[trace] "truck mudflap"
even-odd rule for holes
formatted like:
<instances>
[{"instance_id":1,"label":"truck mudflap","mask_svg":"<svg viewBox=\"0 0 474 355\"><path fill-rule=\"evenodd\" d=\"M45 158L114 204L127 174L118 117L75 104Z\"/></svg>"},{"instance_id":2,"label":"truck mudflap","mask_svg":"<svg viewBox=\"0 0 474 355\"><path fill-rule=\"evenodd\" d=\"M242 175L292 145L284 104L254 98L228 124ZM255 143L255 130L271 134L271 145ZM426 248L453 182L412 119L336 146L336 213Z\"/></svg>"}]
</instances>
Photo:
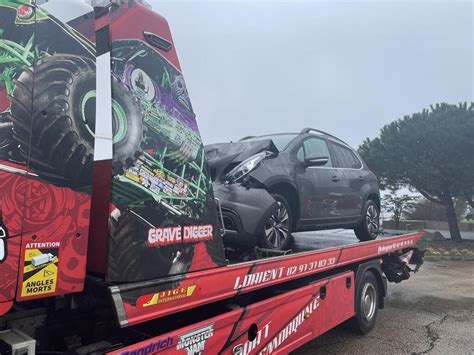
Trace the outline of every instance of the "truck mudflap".
<instances>
[{"instance_id":1,"label":"truck mudflap","mask_svg":"<svg viewBox=\"0 0 474 355\"><path fill-rule=\"evenodd\" d=\"M228 312L193 325L140 342L109 353L116 355L152 354L162 352L169 354L271 354L275 353L286 354L350 318L354 315L354 274L351 270L330 278L326 278L304 287L245 306L236 306Z\"/></svg>"},{"instance_id":2,"label":"truck mudflap","mask_svg":"<svg viewBox=\"0 0 474 355\"><path fill-rule=\"evenodd\" d=\"M336 247L299 253L242 263L214 269L198 271L182 275L178 278L168 278L124 285L112 286L110 290L120 325L124 327L154 319L170 314L239 295L284 282L372 259L380 259L385 255L398 252L415 246L425 233L418 232L400 236L384 238L373 241L357 243Z\"/></svg>"}]
</instances>

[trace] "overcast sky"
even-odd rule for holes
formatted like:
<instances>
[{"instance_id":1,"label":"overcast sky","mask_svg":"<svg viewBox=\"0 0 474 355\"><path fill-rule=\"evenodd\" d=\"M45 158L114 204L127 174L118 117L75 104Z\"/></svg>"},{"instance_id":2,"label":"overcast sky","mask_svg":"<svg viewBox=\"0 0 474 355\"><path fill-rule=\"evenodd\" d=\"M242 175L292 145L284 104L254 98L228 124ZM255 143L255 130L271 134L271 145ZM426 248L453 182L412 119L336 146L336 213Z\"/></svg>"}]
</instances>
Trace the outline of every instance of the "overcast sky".
<instances>
[{"instance_id":1,"label":"overcast sky","mask_svg":"<svg viewBox=\"0 0 474 355\"><path fill-rule=\"evenodd\" d=\"M289 131L298 131L308 126L328 131L356 147L367 137L375 137L384 124L438 102L457 103L463 101L473 101L474 74L473 69L473 3L469 1L459 2L447 1L443 2L407 1L402 2L240 1L166 1L148 0L158 12L168 19L203 139L205 144L235 140L244 136Z\"/></svg>"}]
</instances>

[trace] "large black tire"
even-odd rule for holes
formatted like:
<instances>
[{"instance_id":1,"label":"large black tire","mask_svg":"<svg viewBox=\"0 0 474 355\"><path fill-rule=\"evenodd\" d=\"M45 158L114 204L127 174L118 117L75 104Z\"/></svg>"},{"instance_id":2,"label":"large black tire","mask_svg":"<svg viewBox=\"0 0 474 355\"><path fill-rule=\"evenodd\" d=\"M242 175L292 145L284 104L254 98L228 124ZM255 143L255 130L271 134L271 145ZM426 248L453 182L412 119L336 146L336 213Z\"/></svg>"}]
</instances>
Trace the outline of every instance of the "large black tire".
<instances>
[{"instance_id":1,"label":"large black tire","mask_svg":"<svg viewBox=\"0 0 474 355\"><path fill-rule=\"evenodd\" d=\"M18 142L21 155L40 176L57 180L75 188L90 185L91 181L94 149L95 111L95 63L88 58L72 55L59 55L41 57L33 68L26 68L15 81L15 86L11 100L11 120L13 124L13 137ZM143 133L140 108L126 88L117 78L112 77L112 89L114 93L114 101L124 109L128 131L123 142L114 146L115 155L123 162L134 157L137 150L140 150ZM85 100L86 96L94 100ZM115 126L115 132L120 128Z\"/></svg>"},{"instance_id":2,"label":"large black tire","mask_svg":"<svg viewBox=\"0 0 474 355\"><path fill-rule=\"evenodd\" d=\"M283 195L276 193L272 193L272 195L277 202L278 206L265 223L262 231L258 239L259 246L263 248L279 250L286 250L292 244L292 235L291 235L293 223L293 215L289 204L287 200Z\"/></svg>"},{"instance_id":3,"label":"large black tire","mask_svg":"<svg viewBox=\"0 0 474 355\"><path fill-rule=\"evenodd\" d=\"M109 282L137 282L186 273L191 265L193 255L193 247L188 245L178 247L173 245L161 247L148 247L146 244L150 226L130 211L126 211L119 216L118 221L110 216L109 231L110 229L109 244L109 265L107 278ZM145 210L141 210L138 212L145 220L151 219L158 214L152 208ZM158 223L154 220L155 224L164 227L178 224L169 219L165 219Z\"/></svg>"},{"instance_id":4,"label":"large black tire","mask_svg":"<svg viewBox=\"0 0 474 355\"><path fill-rule=\"evenodd\" d=\"M364 335L370 332L375 327L379 305L379 292L377 280L373 272L367 271L363 276L358 287L356 297L356 314L349 322L350 329L356 333Z\"/></svg>"},{"instance_id":5,"label":"large black tire","mask_svg":"<svg viewBox=\"0 0 474 355\"><path fill-rule=\"evenodd\" d=\"M371 200L367 200L364 206L363 213L363 217L360 223L354 230L357 237L360 241L367 241L374 240L378 236L379 230L379 224L380 212L378 207L376 203Z\"/></svg>"}]
</instances>

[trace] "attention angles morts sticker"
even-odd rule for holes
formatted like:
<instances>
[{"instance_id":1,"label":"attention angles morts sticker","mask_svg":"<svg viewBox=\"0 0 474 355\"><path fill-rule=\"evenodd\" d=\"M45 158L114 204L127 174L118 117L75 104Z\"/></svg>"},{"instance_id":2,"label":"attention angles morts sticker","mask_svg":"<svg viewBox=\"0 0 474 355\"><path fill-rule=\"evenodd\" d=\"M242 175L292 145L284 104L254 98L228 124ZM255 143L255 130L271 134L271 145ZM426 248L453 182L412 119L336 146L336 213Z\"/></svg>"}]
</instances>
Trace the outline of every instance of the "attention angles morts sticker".
<instances>
[{"instance_id":1,"label":"attention angles morts sticker","mask_svg":"<svg viewBox=\"0 0 474 355\"><path fill-rule=\"evenodd\" d=\"M24 256L23 279L21 291L21 297L28 297L53 293L56 291L58 270L59 254L60 242L47 242L45 243L28 243L25 249Z\"/></svg>"}]
</instances>

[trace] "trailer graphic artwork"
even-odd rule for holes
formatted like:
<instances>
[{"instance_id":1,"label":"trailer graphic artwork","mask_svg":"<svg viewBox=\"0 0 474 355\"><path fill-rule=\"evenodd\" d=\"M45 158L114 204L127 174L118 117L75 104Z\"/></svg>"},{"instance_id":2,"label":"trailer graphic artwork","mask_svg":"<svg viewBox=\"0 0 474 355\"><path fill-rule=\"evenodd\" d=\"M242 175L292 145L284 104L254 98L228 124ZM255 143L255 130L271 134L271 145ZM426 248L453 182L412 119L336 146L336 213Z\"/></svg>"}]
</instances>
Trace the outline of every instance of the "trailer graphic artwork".
<instances>
[{"instance_id":1,"label":"trailer graphic artwork","mask_svg":"<svg viewBox=\"0 0 474 355\"><path fill-rule=\"evenodd\" d=\"M136 107L134 115L121 115L118 109L113 119L115 128L113 162L112 201L117 210L111 221L111 238L109 242L109 260L108 277L110 281L140 281L185 272L190 268L194 260L198 260L202 269L224 264L223 248L216 217L210 176L207 166L207 161L183 77L180 71L149 44L137 40L117 39L112 42L111 54L113 75L123 84L127 91L113 91L114 99L118 101L118 94L132 96L132 99L121 99ZM121 145L121 138L129 143ZM134 235L134 243L130 238L132 231ZM112 38L114 33L112 20Z\"/></svg>"},{"instance_id":2,"label":"trailer graphic artwork","mask_svg":"<svg viewBox=\"0 0 474 355\"><path fill-rule=\"evenodd\" d=\"M1 98L0 133L1 138L0 153L1 159L26 165L43 179L56 185L67 186L74 188L90 187L93 159L94 137L89 133L94 131L94 121L84 120L79 111L80 103L89 84L95 87L94 71L95 67L95 53L94 46L78 33L43 10L25 1L5 1L0 1L2 16L2 23L0 29L0 82ZM51 35L55 36L55 42L50 41Z\"/></svg>"},{"instance_id":3,"label":"trailer graphic artwork","mask_svg":"<svg viewBox=\"0 0 474 355\"><path fill-rule=\"evenodd\" d=\"M321 299L319 293L301 310L280 330L276 334L271 327L272 322L269 322L258 331L255 339L247 341L245 343L236 345L233 349L232 353L235 355L250 355L252 352L261 355L266 355L274 353L290 337L297 332L300 327L316 310L319 307ZM269 338L270 334L274 334L273 338ZM258 351L255 349L261 349Z\"/></svg>"},{"instance_id":4,"label":"trailer graphic artwork","mask_svg":"<svg viewBox=\"0 0 474 355\"><path fill-rule=\"evenodd\" d=\"M112 45L113 71L133 94L141 109L141 118L131 117L123 125L141 125L141 132L135 137L130 137L137 141L129 145L128 151L114 151L114 164L117 174L114 184L114 204L122 206L138 203L139 199L122 201L121 189L134 187L138 196L147 199L149 203L159 203L172 214L198 218L203 212L206 196L210 188L210 179L205 161L202 144L182 76L175 68L149 46L142 42L131 40L116 40ZM118 132L123 127L118 126ZM139 122L131 122L133 119Z\"/></svg>"},{"instance_id":5,"label":"trailer graphic artwork","mask_svg":"<svg viewBox=\"0 0 474 355\"><path fill-rule=\"evenodd\" d=\"M315 298L308 303L306 307L302 310L275 336L268 342L268 344L258 353L262 355L271 354L277 350L290 336L298 331L299 327L303 324L305 320L309 318L314 311L319 307L320 295L318 294Z\"/></svg>"},{"instance_id":6,"label":"trailer graphic artwork","mask_svg":"<svg viewBox=\"0 0 474 355\"><path fill-rule=\"evenodd\" d=\"M81 289L85 274L86 255L88 235L91 184L94 141L81 138L84 126L89 125L93 132L93 122L85 122L81 127L77 110L80 90L84 85L85 77L95 66L95 46L78 32L37 5L35 1L21 0L0 0L0 204L2 223L0 233L0 302L33 297L44 295L62 294ZM30 242L47 243L60 242L61 246L56 249L30 248L26 246ZM93 13L76 13L79 25L93 19ZM58 263L59 248L63 257L75 260L61 268Z\"/></svg>"},{"instance_id":7,"label":"trailer graphic artwork","mask_svg":"<svg viewBox=\"0 0 474 355\"><path fill-rule=\"evenodd\" d=\"M213 324L197 329L185 334L179 336L179 341L176 348L178 350L185 350L188 355L202 354L204 352L205 348L206 341L214 335Z\"/></svg>"},{"instance_id":8,"label":"trailer graphic artwork","mask_svg":"<svg viewBox=\"0 0 474 355\"><path fill-rule=\"evenodd\" d=\"M178 63L172 63L142 37L127 34L116 35L116 30L125 28L117 20L129 19L127 11L135 11L138 5L131 1L113 9L121 16L108 15L111 35L111 70L113 145L112 170L103 172L112 177L110 200L112 214L109 221L108 262L104 272L110 282L137 281L184 273L191 268L211 268L225 263L206 158L193 111ZM82 276L73 278L74 282L83 282L87 245L95 134L96 73L94 13L80 13L70 22L75 28L59 20L33 1L0 0L2 19L0 28L0 169L7 174L14 174L25 185L42 182L34 186L50 195L42 195L54 202L55 196L75 194L68 207L68 221L77 228L63 235L64 240L76 235L81 236L71 242L62 244L61 248L68 247L79 262L70 263ZM24 245L34 235L42 241L51 240L47 233L40 235L39 230L29 229L29 236L21 235L22 227L12 225L13 221L21 221L25 210L21 207L5 221L5 229L16 233L14 238L0 237L0 262L3 268L17 273ZM177 228L180 237L173 244L165 235L167 228ZM1 192L9 202L12 191L8 185L3 185ZM34 189L27 188L21 200L36 201L30 194ZM12 283L3 299L12 299L16 288ZM57 290L63 291L60 267ZM155 26L153 17L148 17L149 24L143 23L151 29ZM82 287L64 287L78 290ZM149 242L149 234L155 242ZM20 292L28 297L31 293Z\"/></svg>"}]
</instances>

